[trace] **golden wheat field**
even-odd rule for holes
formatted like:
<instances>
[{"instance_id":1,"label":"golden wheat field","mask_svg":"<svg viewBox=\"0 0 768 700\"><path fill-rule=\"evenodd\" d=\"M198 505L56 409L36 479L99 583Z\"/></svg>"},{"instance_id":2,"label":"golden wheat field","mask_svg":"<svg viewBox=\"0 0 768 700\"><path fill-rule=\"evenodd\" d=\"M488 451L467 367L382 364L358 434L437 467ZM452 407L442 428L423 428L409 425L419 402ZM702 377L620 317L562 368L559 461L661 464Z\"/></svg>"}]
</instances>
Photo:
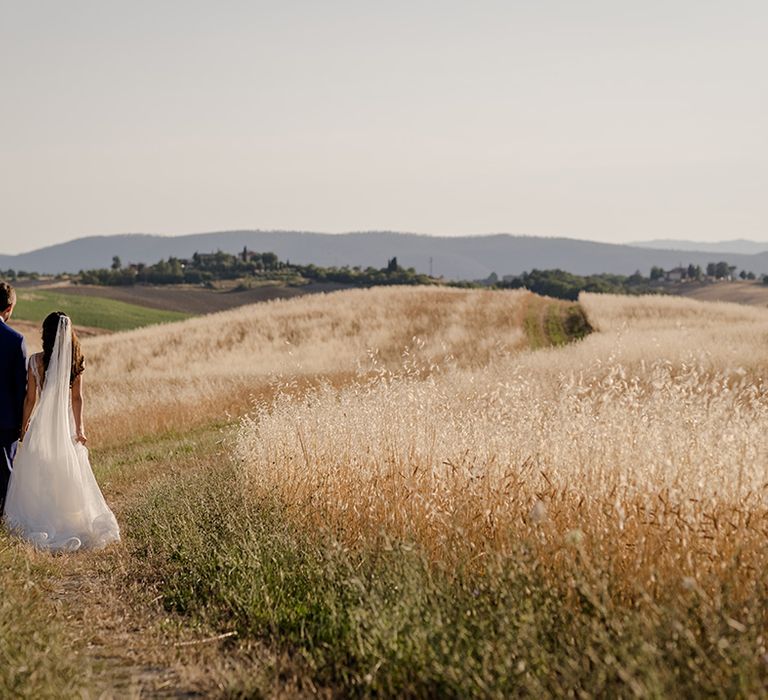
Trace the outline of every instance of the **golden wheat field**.
<instances>
[{"instance_id":1,"label":"golden wheat field","mask_svg":"<svg viewBox=\"0 0 768 700\"><path fill-rule=\"evenodd\" d=\"M512 551L522 532L533 530L556 546L566 538L588 542L596 555L608 555L620 577L652 586L660 575L702 583L713 578L734 551L739 550L745 575L766 564L768 481L768 393L762 379L767 368L768 312L725 304L704 304L676 298L639 298L586 295L581 300L597 332L574 346L532 352L487 354L481 362L436 360L415 341L405 362L397 369L382 365L379 372L341 388L329 384L299 397L286 393L243 420L236 444L247 488L278 491L318 525L330 522L347 541L379 537L381 533L416 539L438 559L456 557L467 549L479 559Z\"/></svg>"},{"instance_id":2,"label":"golden wheat field","mask_svg":"<svg viewBox=\"0 0 768 700\"><path fill-rule=\"evenodd\" d=\"M205 467L203 487L162 492L161 505L143 505L136 536L156 559L167 599L208 613L220 628L269 639L307 660L308 687L365 695L470 696L609 694L644 697L672 694L752 695L766 683L765 594L768 524L768 310L670 297L581 296L580 302L594 331L580 342L532 351L523 327L538 298L527 292L408 288L378 288L260 304L187 321L83 340L87 361L88 422L92 441L110 445L167 431L186 431L231 413L234 427L223 434L222 450L233 471L222 468L222 458ZM408 604L372 590L392 552L423 554L430 572L419 584L405 582ZM415 623L424 579L446 601L428 623ZM357 591L353 611L336 601L338 575ZM466 591L466 618L446 623L458 590ZM467 580L493 581L484 611ZM269 504L279 503L279 522L263 542ZM518 591L500 572L511 563L525 580ZM297 577L330 558L337 563L314 579ZM301 533L285 567L286 527ZM512 606L510 633L495 623L503 606ZM522 609L546 587L549 598L538 608ZM179 542L177 533L190 531L190 543ZM224 543L211 548L208 531ZM189 581L211 580L202 591ZM222 495L200 501L199 491ZM316 545L325 554L306 559ZM547 649L545 661L530 650Z\"/></svg>"},{"instance_id":3,"label":"golden wheat field","mask_svg":"<svg viewBox=\"0 0 768 700\"><path fill-rule=\"evenodd\" d=\"M257 304L173 324L153 326L125 333L87 339L83 346L87 353L90 426L96 438L107 441L205 422L228 411L238 412L254 397L271 394L269 388L280 382L302 383L321 377L339 383L374 364L397 368L408 348L420 343L420 356L438 364L452 357L462 365L481 366L497 356L520 349L525 343L522 320L525 292L507 292L495 295L446 289L379 288Z\"/></svg>"},{"instance_id":4,"label":"golden wheat field","mask_svg":"<svg viewBox=\"0 0 768 700\"><path fill-rule=\"evenodd\" d=\"M594 537L607 534L620 564L638 570L665 560L670 569L693 576L715 571L722 548L731 546L733 531L759 555L764 532L760 517L768 492L768 397L763 380L768 364L768 311L723 303L702 303L678 298L583 295L581 301L596 332L575 345L526 353L521 320L528 293L396 288L358 291L257 305L173 324L84 340L88 363L89 423L97 438L108 441L190 424L253 401L257 409L244 419L235 444L249 486L285 492L319 522L335 521L354 537L387 530L419 538L439 557L467 546L479 555L504 549L521 528L535 527L560 536L572 530ZM319 386L298 392L301 380L311 380Z\"/></svg>"},{"instance_id":5,"label":"golden wheat field","mask_svg":"<svg viewBox=\"0 0 768 700\"><path fill-rule=\"evenodd\" d=\"M235 444L249 488L281 491L318 522L334 522L346 537L376 537L381 530L416 538L441 558L468 547L479 556L505 551L523 529L534 527L554 538L573 532L603 542L626 575L650 576L662 565L677 575L705 578L716 573L723 554L734 546L734 533L753 566L763 565L763 516L768 486L768 396L763 380L767 366L768 312L760 309L671 298L584 295L581 301L596 332L576 345L525 353L520 320L527 293L404 289L361 290L255 306L173 324L87 340L90 421L97 435L109 439L176 426L235 408L247 398L257 402L257 409L244 419ZM321 386L297 392L297 384L308 377Z\"/></svg>"}]
</instances>

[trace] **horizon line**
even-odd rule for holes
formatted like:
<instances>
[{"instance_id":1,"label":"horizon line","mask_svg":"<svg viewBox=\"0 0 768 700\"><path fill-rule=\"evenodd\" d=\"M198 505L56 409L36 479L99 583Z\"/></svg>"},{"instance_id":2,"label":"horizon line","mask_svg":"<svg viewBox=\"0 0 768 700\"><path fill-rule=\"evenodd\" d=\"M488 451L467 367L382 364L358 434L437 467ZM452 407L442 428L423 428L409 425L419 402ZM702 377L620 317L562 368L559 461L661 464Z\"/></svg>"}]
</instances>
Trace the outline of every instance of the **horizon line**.
<instances>
[{"instance_id":1,"label":"horizon line","mask_svg":"<svg viewBox=\"0 0 768 700\"><path fill-rule=\"evenodd\" d=\"M237 233L292 234L302 234L324 236L340 236L384 234L443 239L482 238L500 237L565 240L616 246L643 247L653 243L670 243L699 244L705 246L718 245L730 243L741 243L768 244L768 240L764 241L748 238L741 238L720 239L716 241L705 241L687 238L653 238L623 242L608 241L571 236L563 234L537 234L497 232L446 234L376 229L340 231L333 232L325 231L289 229L235 228L186 233L164 233L126 232L106 234L92 234L79 236L62 241L15 253L0 253L1 257L15 257L32 254L44 250L73 243L80 240L126 237L173 238Z\"/></svg>"}]
</instances>

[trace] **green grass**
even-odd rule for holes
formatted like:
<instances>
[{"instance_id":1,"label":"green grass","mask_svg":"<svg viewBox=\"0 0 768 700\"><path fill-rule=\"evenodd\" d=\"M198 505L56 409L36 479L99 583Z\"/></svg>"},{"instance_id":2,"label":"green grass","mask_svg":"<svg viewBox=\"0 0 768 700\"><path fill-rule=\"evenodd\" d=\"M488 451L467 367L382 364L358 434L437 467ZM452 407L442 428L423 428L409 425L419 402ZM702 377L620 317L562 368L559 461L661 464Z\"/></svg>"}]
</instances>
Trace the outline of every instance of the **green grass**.
<instances>
[{"instance_id":1,"label":"green grass","mask_svg":"<svg viewBox=\"0 0 768 700\"><path fill-rule=\"evenodd\" d=\"M51 698L80 697L80 689L89 676L90 670L72 645L41 582L51 574L57 562L53 559L31 555L5 532L0 532L0 655L0 698Z\"/></svg>"},{"instance_id":2,"label":"green grass","mask_svg":"<svg viewBox=\"0 0 768 700\"><path fill-rule=\"evenodd\" d=\"M63 311L71 317L76 325L98 328L114 331L128 330L153 324L183 320L191 315L180 312L158 310L100 297L83 297L46 290L36 290L18 289L17 293L18 299L13 315L14 319L39 323L52 311Z\"/></svg>"},{"instance_id":3,"label":"green grass","mask_svg":"<svg viewBox=\"0 0 768 700\"><path fill-rule=\"evenodd\" d=\"M560 346L583 338L590 333L592 329L581 306L577 303L571 303L539 296L535 296L530 299L523 322L530 349L537 349L545 347Z\"/></svg>"},{"instance_id":4,"label":"green grass","mask_svg":"<svg viewBox=\"0 0 768 700\"><path fill-rule=\"evenodd\" d=\"M546 334L551 345L561 346L573 341L581 339L590 333L592 329L587 320L584 312L578 304L553 304L548 305L545 323Z\"/></svg>"}]
</instances>

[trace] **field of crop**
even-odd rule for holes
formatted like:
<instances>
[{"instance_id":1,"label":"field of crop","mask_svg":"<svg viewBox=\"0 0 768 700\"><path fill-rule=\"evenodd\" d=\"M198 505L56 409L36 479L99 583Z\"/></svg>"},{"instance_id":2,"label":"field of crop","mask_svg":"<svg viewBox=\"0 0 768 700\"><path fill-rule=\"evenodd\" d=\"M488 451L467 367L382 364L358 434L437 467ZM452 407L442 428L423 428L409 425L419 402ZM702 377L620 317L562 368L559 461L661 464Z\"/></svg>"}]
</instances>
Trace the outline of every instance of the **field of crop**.
<instances>
[{"instance_id":1,"label":"field of crop","mask_svg":"<svg viewBox=\"0 0 768 700\"><path fill-rule=\"evenodd\" d=\"M17 292L18 300L13 316L15 320L39 325L48 313L55 310L62 310L73 318L77 326L116 331L128 330L148 325L182 320L191 314L187 313L149 308L145 306L119 301L102 296L91 297L68 294L55 289L19 288Z\"/></svg>"},{"instance_id":2,"label":"field of crop","mask_svg":"<svg viewBox=\"0 0 768 700\"><path fill-rule=\"evenodd\" d=\"M334 283L312 283L299 286L290 286L284 283L267 281L249 286L243 286L242 282L233 281L227 287L224 282L218 283L221 287L211 289L195 285L157 285L107 286L69 285L58 288L59 293L77 297L108 299L164 311L173 311L195 315L212 313L235 308L245 305L279 299L289 299L307 294L326 293L345 288L345 285Z\"/></svg>"},{"instance_id":3,"label":"field of crop","mask_svg":"<svg viewBox=\"0 0 768 700\"><path fill-rule=\"evenodd\" d=\"M768 390L765 385L768 310L675 298L584 295L580 301L590 327L575 307L517 292L387 288L273 302L173 324L86 339L88 419L97 474L124 527L125 543L101 555L57 558L53 572L47 558L27 552L33 571L21 575L18 560L4 576L12 592L25 575L33 590L53 590L51 644L68 639L79 655L52 657L74 689L73 663L88 669L79 680L91 694L114 688L226 696L608 697L759 697L768 692L768 549ZM45 640L29 648L26 683ZM71 619L89 620L91 631L73 636ZM60 580L74 581L89 594L71 596ZM36 695L46 695L48 677L41 674ZM115 660L100 670L93 656Z\"/></svg>"},{"instance_id":4,"label":"field of crop","mask_svg":"<svg viewBox=\"0 0 768 700\"><path fill-rule=\"evenodd\" d=\"M487 363L493 357L516 351L528 345L522 322L535 297L524 292L487 293L444 289L379 288L370 290L352 290L332 295L314 295L291 301L275 301L196 318L170 326L153 326L122 334L89 339L87 361L92 371L89 389L93 429L100 444L144 434L199 425L226 414L240 414L254 401L273 396L282 386L294 387L296 392L320 381L341 385L358 376L374 373L381 367L398 368L406 357L417 355L436 368L451 363L474 367ZM565 309L568 305L552 303L553 307Z\"/></svg>"}]
</instances>

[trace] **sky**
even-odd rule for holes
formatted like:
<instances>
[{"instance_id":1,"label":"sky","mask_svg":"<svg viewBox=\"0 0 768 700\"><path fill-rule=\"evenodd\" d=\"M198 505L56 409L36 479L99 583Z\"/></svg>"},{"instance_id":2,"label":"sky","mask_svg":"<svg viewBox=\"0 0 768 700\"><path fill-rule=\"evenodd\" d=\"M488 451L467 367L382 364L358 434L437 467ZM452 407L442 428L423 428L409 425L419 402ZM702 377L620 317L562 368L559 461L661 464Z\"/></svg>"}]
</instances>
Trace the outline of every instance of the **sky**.
<instances>
[{"instance_id":1,"label":"sky","mask_svg":"<svg viewBox=\"0 0 768 700\"><path fill-rule=\"evenodd\" d=\"M260 0L0 0L0 253L17 253L83 236L138 232L170 235L231 229L345 231L390 230L445 235L496 233L573 237L618 243L659 238L711 241L738 238L768 240L768 4L762 0L540 0L536 1Z\"/></svg>"}]
</instances>

